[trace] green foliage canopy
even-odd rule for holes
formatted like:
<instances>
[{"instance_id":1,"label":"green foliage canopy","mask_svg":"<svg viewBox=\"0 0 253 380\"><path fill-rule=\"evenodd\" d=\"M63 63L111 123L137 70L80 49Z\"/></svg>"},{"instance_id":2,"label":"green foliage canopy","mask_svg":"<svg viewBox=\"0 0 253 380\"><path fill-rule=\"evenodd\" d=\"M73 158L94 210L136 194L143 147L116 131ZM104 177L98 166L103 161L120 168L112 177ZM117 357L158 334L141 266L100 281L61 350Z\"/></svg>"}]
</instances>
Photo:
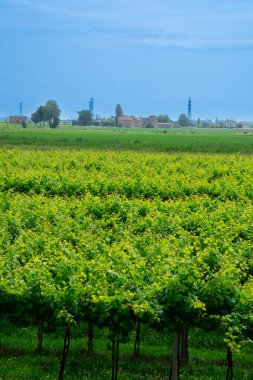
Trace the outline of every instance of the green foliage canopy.
<instances>
[{"instance_id":1,"label":"green foliage canopy","mask_svg":"<svg viewBox=\"0 0 253 380\"><path fill-rule=\"evenodd\" d=\"M167 123L172 122L172 121L168 115L159 115L157 118L158 122L163 123Z\"/></svg>"},{"instance_id":2,"label":"green foliage canopy","mask_svg":"<svg viewBox=\"0 0 253 380\"><path fill-rule=\"evenodd\" d=\"M178 123L181 127L186 127L191 125L191 122L190 121L185 114L182 114L179 116Z\"/></svg>"},{"instance_id":3,"label":"green foliage canopy","mask_svg":"<svg viewBox=\"0 0 253 380\"><path fill-rule=\"evenodd\" d=\"M40 122L48 122L50 128L57 128L60 122L60 117L61 111L56 101L54 100L48 100L45 106L41 106L37 108L37 109L31 116L31 120L36 124Z\"/></svg>"},{"instance_id":4,"label":"green foliage canopy","mask_svg":"<svg viewBox=\"0 0 253 380\"><path fill-rule=\"evenodd\" d=\"M246 341L251 341L253 308L252 277L253 273L252 242L253 209L252 202L253 169L252 158L238 155L196 155L184 154L176 155L121 153L107 153L80 152L4 150L1 154L0 166L1 172L0 219L1 225L0 248L0 303L2 312L24 323L24 316L36 324L40 320L50 320L52 325L60 324L69 326L92 317L93 323L99 327L108 326L112 341L122 342L133 329L136 319L161 329L166 326L180 332L187 326L197 326L207 330L222 327L224 332L224 341L231 347L238 348Z\"/></svg>"},{"instance_id":5,"label":"green foliage canopy","mask_svg":"<svg viewBox=\"0 0 253 380\"><path fill-rule=\"evenodd\" d=\"M118 118L121 116L123 116L123 112L122 108L120 104L118 104L116 105L115 114L115 122L117 127L118 125Z\"/></svg>"},{"instance_id":6,"label":"green foliage canopy","mask_svg":"<svg viewBox=\"0 0 253 380\"><path fill-rule=\"evenodd\" d=\"M78 112L79 116L78 117L78 124L82 126L87 126L91 124L92 120L92 115L90 111L88 110L83 110Z\"/></svg>"}]
</instances>

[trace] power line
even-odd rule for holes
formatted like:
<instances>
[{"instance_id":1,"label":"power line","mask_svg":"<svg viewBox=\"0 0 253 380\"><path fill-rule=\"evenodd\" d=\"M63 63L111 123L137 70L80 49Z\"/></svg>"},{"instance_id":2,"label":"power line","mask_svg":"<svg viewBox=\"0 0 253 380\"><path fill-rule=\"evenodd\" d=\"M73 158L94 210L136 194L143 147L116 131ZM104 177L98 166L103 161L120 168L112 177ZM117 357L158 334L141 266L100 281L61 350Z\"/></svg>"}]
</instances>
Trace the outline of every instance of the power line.
<instances>
[{"instance_id":1,"label":"power line","mask_svg":"<svg viewBox=\"0 0 253 380\"><path fill-rule=\"evenodd\" d=\"M176 103L178 104L168 105L162 105L160 104L156 106L153 105L153 106L146 108L145 109L136 107L131 107L131 110L137 112L145 112L147 110L162 110L171 110L180 108L185 107L185 103Z\"/></svg>"},{"instance_id":2,"label":"power line","mask_svg":"<svg viewBox=\"0 0 253 380\"><path fill-rule=\"evenodd\" d=\"M188 101L189 102L183 102L171 104L161 105L162 104L156 105L152 105L149 107L142 108L136 107L129 107L127 108L127 112L125 112L125 114L132 115L144 115L157 114L155 115L162 114L169 114L167 115L176 114L187 114L189 119L193 118L192 117L192 101L190 97Z\"/></svg>"},{"instance_id":3,"label":"power line","mask_svg":"<svg viewBox=\"0 0 253 380\"><path fill-rule=\"evenodd\" d=\"M134 108L136 109L131 108L131 112L127 112L130 113L146 114L149 113L170 113L181 112L183 113L185 109L185 104L186 103L175 106L173 106L167 107L169 106L159 107L151 107L144 109L140 109Z\"/></svg>"}]
</instances>

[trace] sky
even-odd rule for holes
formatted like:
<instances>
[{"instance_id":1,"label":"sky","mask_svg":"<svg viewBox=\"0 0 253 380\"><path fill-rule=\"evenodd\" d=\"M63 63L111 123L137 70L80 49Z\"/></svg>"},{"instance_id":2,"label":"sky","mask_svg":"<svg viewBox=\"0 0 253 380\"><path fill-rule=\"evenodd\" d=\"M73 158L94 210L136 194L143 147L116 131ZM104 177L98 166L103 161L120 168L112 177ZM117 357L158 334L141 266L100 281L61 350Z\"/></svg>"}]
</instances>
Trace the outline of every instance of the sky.
<instances>
[{"instance_id":1,"label":"sky","mask_svg":"<svg viewBox=\"0 0 253 380\"><path fill-rule=\"evenodd\" d=\"M247 0L106 0L0 0L0 117L19 113L19 103L23 102L23 113L29 116L38 107L50 99L56 100L62 111L62 118L77 118L77 111L88 108L89 97L94 97L94 113L103 117L114 115L116 104L120 103L125 115L145 116L151 114L167 114L175 120L182 113L186 113L188 97L192 99L192 118L197 119L233 118L239 120L253 120L253 0Z\"/></svg>"}]
</instances>

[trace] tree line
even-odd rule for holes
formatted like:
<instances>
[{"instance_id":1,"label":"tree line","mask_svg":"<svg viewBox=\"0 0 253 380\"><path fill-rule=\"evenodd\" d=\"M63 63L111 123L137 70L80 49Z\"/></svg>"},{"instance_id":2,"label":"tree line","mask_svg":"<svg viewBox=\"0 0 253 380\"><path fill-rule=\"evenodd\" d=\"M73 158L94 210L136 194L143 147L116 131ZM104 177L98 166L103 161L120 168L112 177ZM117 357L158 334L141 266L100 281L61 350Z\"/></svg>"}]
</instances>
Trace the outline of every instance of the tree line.
<instances>
[{"instance_id":1,"label":"tree line","mask_svg":"<svg viewBox=\"0 0 253 380\"><path fill-rule=\"evenodd\" d=\"M61 110L55 100L48 100L45 105L39 106L35 112L31 116L31 120L36 124L41 123L45 124L46 122L50 128L57 128L60 123ZM114 126L118 126L118 118L124 115L123 110L120 104L117 104L115 110L115 116L98 121L94 119L92 114L90 110L85 110L78 111L78 118L73 120L72 121L72 125L87 126L91 125ZM192 125L191 119L190 121L185 114L181 114L178 119L175 123L175 126L182 127ZM172 123L173 121L168 115L164 114L165 115L158 115L157 118L158 122L163 123Z\"/></svg>"}]
</instances>

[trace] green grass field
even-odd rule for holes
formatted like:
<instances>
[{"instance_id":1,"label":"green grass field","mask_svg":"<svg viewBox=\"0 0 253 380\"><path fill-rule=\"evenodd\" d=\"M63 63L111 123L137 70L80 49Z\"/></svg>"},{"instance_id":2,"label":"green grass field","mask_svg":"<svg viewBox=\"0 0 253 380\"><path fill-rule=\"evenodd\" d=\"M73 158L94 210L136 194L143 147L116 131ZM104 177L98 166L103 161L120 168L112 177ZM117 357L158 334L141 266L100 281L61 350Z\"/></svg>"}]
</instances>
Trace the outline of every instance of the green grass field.
<instances>
[{"instance_id":1,"label":"green grass field","mask_svg":"<svg viewBox=\"0 0 253 380\"><path fill-rule=\"evenodd\" d=\"M53 380L57 379L63 340L63 331L45 334L44 343L44 350L41 354L35 353L36 341L36 330L32 327L18 328L8 323L2 323L1 339L2 347L0 357L0 379L5 380ZM140 358L135 360L132 355L133 349L133 336L131 336L127 343L121 345L121 351L119 379L126 380L140 379L153 380L163 380L169 377L171 345L171 334L167 332L160 333L144 328L142 335ZM88 354L86 350L87 342L85 324L73 329L69 355L64 378L68 380L109 380L111 373L111 359L106 330L95 330L94 353ZM218 333L205 334L199 330L192 330L189 337L190 349L190 363L186 366L181 368L180 379L185 380L218 380L226 378L226 349ZM253 352L245 348L240 354L235 354L234 378L242 380L253 380Z\"/></svg>"},{"instance_id":2,"label":"green grass field","mask_svg":"<svg viewBox=\"0 0 253 380\"><path fill-rule=\"evenodd\" d=\"M56 130L51 130L47 128L30 126L24 130L19 126L11 126L3 123L0 126L0 147L11 147L15 146L45 148L50 147L77 149L108 150L120 151L125 150L151 152L183 152L224 153L235 153L253 154L253 130L225 130L217 129L213 130L207 129L154 129L132 128L131 129L111 127L74 127L63 125Z\"/></svg>"}]
</instances>

